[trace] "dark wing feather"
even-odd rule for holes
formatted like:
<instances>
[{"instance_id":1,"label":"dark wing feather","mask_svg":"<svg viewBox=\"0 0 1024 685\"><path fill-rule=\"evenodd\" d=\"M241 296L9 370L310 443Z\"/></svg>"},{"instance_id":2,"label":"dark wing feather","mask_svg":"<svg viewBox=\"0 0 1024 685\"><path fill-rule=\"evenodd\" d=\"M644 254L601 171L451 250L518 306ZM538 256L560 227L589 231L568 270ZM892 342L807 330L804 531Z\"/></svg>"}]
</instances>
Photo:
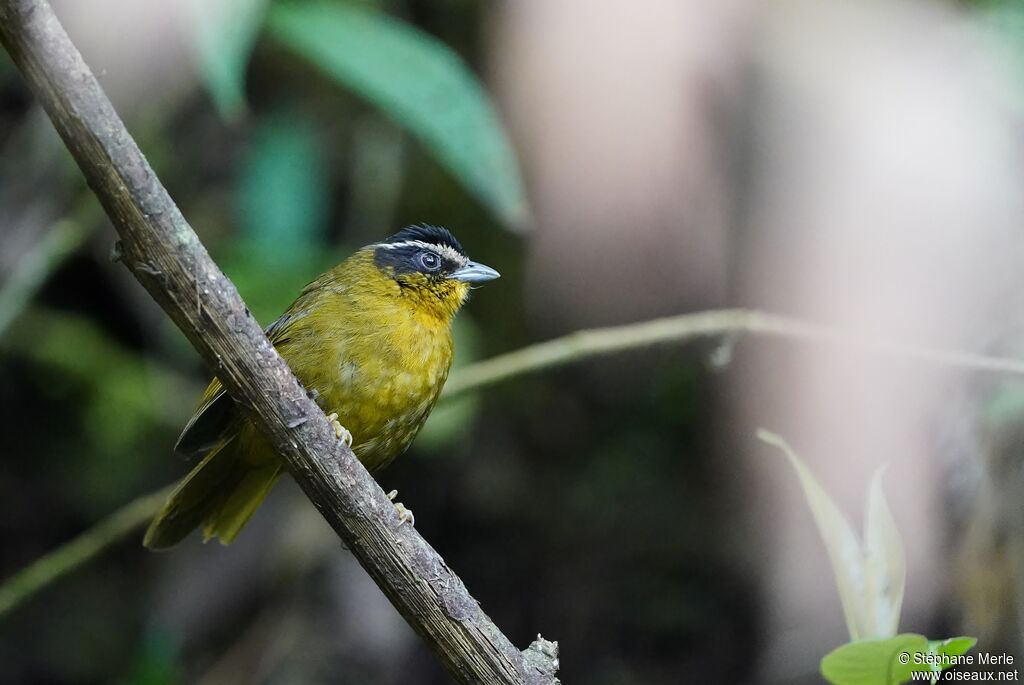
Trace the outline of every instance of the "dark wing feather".
<instances>
[{"instance_id":1,"label":"dark wing feather","mask_svg":"<svg viewBox=\"0 0 1024 685\"><path fill-rule=\"evenodd\" d=\"M282 335L295 316L291 312L287 312L266 327L264 331L266 335L275 346L282 342Z\"/></svg>"},{"instance_id":2,"label":"dark wing feather","mask_svg":"<svg viewBox=\"0 0 1024 685\"><path fill-rule=\"evenodd\" d=\"M214 378L206 389L199 406L183 430L174 448L175 452L187 456L202 455L230 440L234 435L234 424L238 415L235 402L226 392L218 379ZM266 328L265 332L274 344L279 346L286 340L283 334L293 318L292 314L286 313Z\"/></svg>"},{"instance_id":3,"label":"dark wing feather","mask_svg":"<svg viewBox=\"0 0 1024 685\"><path fill-rule=\"evenodd\" d=\"M218 380L214 379L207 388L199 407L184 428L174 448L175 452L187 456L204 454L222 443L233 434L231 427L237 415L235 403L223 388Z\"/></svg>"}]
</instances>

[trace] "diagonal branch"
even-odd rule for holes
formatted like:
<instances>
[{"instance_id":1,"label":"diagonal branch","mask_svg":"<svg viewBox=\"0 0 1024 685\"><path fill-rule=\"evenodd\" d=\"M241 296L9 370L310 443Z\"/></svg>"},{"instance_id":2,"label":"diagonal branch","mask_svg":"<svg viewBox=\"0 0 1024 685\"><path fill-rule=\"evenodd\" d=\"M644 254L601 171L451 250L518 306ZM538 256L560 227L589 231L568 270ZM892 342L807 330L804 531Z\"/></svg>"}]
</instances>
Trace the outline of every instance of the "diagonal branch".
<instances>
[{"instance_id":1,"label":"diagonal branch","mask_svg":"<svg viewBox=\"0 0 1024 685\"><path fill-rule=\"evenodd\" d=\"M123 262L185 334L282 457L294 478L393 604L457 681L467 683L555 683L555 655L537 643L521 653L485 614L447 564L411 526L401 526L392 504L350 451L337 440L322 411L308 396L248 311L232 283L220 271L157 178L45 0L0 0L0 40L44 107L117 230Z\"/></svg>"}]
</instances>

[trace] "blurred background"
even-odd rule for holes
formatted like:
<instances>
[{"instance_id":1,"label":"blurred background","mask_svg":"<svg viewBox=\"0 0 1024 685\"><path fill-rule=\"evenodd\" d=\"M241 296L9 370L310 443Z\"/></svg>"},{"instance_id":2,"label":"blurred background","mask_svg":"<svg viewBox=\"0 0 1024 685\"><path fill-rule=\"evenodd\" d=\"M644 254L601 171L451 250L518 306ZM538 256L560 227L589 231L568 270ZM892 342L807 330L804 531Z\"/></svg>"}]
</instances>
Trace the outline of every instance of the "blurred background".
<instances>
[{"instance_id":1,"label":"blurred background","mask_svg":"<svg viewBox=\"0 0 1024 685\"><path fill-rule=\"evenodd\" d=\"M465 1L59 0L53 6L172 196L262 323L271 322L307 281L357 248L417 221L449 226L472 254L504 275L476 295L457 323L457 366L584 328L728 306L757 307L834 326L848 336L1007 356L1024 355L1021 280L1024 267L1024 12L1015 1L802 0ZM523 648L539 633L560 641L565 683L815 683L821 656L848 639L828 559L792 469L753 435L759 426L784 434L852 521L860 521L871 473L886 463L885 488L906 547L908 576L901 630L934 636L975 635L982 650L1023 655L1020 618L1024 605L1024 386L1019 378L784 339L743 337L632 351L517 379L439 409L409 453L378 478L416 512L417 524L506 634ZM193 349L111 254L115 234L6 54L0 56L0 500L3 504L1 576L8 576L132 500L178 479L188 468L170 449L209 376ZM169 554L147 553L137 532L0 619L0 683L444 683L440 667L289 479L281 483L233 547L189 541Z\"/></svg>"}]
</instances>

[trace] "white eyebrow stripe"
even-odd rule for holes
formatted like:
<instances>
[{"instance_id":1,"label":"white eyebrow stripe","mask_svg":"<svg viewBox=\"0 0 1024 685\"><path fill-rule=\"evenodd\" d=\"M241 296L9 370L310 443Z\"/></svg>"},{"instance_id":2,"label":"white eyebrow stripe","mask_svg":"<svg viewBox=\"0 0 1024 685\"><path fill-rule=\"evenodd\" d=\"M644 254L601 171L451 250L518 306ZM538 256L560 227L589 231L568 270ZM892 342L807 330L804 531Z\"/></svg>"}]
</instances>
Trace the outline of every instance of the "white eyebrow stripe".
<instances>
[{"instance_id":1,"label":"white eyebrow stripe","mask_svg":"<svg viewBox=\"0 0 1024 685\"><path fill-rule=\"evenodd\" d=\"M458 264L465 264L469 259L450 246L430 243L418 240L409 240L395 243L377 243L375 247L387 249L398 249L412 247L417 247L438 252L443 257Z\"/></svg>"}]
</instances>

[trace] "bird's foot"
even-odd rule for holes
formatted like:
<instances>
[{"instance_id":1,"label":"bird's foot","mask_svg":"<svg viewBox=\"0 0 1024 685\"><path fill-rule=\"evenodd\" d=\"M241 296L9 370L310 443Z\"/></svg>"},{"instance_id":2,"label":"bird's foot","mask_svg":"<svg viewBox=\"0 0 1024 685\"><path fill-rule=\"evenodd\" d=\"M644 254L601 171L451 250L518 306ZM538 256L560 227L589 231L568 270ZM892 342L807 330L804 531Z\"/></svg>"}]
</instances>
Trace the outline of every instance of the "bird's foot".
<instances>
[{"instance_id":1,"label":"bird's foot","mask_svg":"<svg viewBox=\"0 0 1024 685\"><path fill-rule=\"evenodd\" d=\"M327 415L327 418L331 424L337 438L343 442L347 447L351 448L353 441L353 436L338 420L338 415L335 411Z\"/></svg>"},{"instance_id":2,"label":"bird's foot","mask_svg":"<svg viewBox=\"0 0 1024 685\"><path fill-rule=\"evenodd\" d=\"M398 492L397 490L393 490L387 494L388 499L392 501L399 519L399 525L407 523L411 526L415 526L415 518L412 510L407 508L400 502L395 502Z\"/></svg>"}]
</instances>

